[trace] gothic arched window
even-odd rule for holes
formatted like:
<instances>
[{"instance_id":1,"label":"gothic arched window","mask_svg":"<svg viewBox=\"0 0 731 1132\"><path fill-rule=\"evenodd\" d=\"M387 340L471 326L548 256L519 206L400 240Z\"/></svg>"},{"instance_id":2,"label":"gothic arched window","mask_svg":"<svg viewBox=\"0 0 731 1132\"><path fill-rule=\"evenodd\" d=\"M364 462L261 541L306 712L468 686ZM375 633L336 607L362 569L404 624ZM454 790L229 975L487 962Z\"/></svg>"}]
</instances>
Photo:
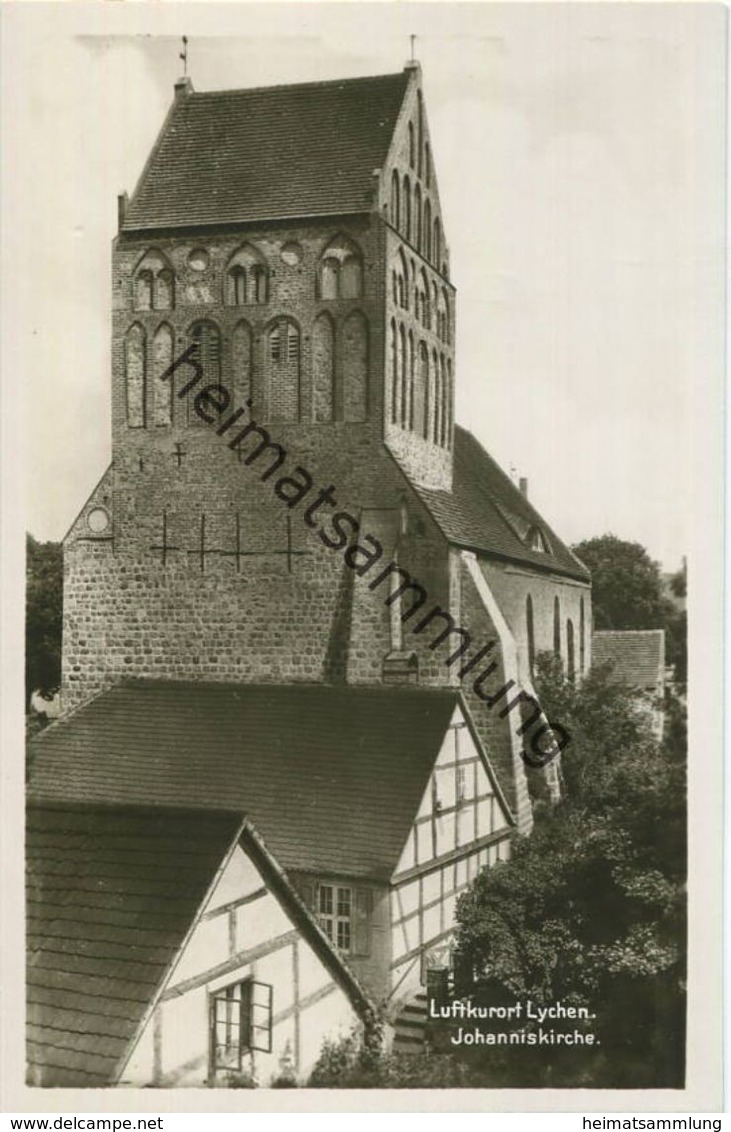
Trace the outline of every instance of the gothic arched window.
<instances>
[{"instance_id":1,"label":"gothic arched window","mask_svg":"<svg viewBox=\"0 0 731 1132\"><path fill-rule=\"evenodd\" d=\"M203 374L200 387L209 384L221 385L221 341L220 332L217 325L210 320L204 319L193 323L188 331L188 336L192 342L198 344L197 359L202 368ZM195 398L188 398L188 422L196 425L204 423L199 415L195 410Z\"/></svg>"},{"instance_id":2,"label":"gothic arched window","mask_svg":"<svg viewBox=\"0 0 731 1132\"><path fill-rule=\"evenodd\" d=\"M409 163L410 168L415 169L415 132L413 123L409 121L408 128Z\"/></svg>"},{"instance_id":3,"label":"gothic arched window","mask_svg":"<svg viewBox=\"0 0 731 1132\"><path fill-rule=\"evenodd\" d=\"M262 254L252 244L246 243L235 252L229 260L226 273L226 304L232 306L265 304L267 300L267 289L268 273L266 263Z\"/></svg>"},{"instance_id":4,"label":"gothic arched window","mask_svg":"<svg viewBox=\"0 0 731 1132\"><path fill-rule=\"evenodd\" d=\"M583 676L585 669L585 609L583 595L580 599L580 616L579 639L580 671Z\"/></svg>"},{"instance_id":5,"label":"gothic arched window","mask_svg":"<svg viewBox=\"0 0 731 1132\"><path fill-rule=\"evenodd\" d=\"M397 423L398 415L399 379L400 374L399 355L399 342L398 333L395 321L392 319L390 324L391 336L391 376L392 410L391 415L392 423Z\"/></svg>"},{"instance_id":6,"label":"gothic arched window","mask_svg":"<svg viewBox=\"0 0 731 1132\"><path fill-rule=\"evenodd\" d=\"M571 619L567 619L566 627L567 633L567 673L569 681L574 682L576 677L575 656L574 633L573 623Z\"/></svg>"},{"instance_id":7,"label":"gothic arched window","mask_svg":"<svg viewBox=\"0 0 731 1132\"><path fill-rule=\"evenodd\" d=\"M269 329L267 336L267 364L269 415L272 420L299 421L301 414L300 365L300 332L294 321L286 317L280 317Z\"/></svg>"},{"instance_id":8,"label":"gothic arched window","mask_svg":"<svg viewBox=\"0 0 731 1132\"><path fill-rule=\"evenodd\" d=\"M415 351L413 334L410 330L408 337L408 389L404 390L405 399L404 410L404 425L412 431L414 427L414 408L415 394L414 390L415 382Z\"/></svg>"},{"instance_id":9,"label":"gothic arched window","mask_svg":"<svg viewBox=\"0 0 731 1132\"><path fill-rule=\"evenodd\" d=\"M534 671L535 657L534 619L532 598L529 593L526 600L526 621L529 673L532 675Z\"/></svg>"},{"instance_id":10,"label":"gothic arched window","mask_svg":"<svg viewBox=\"0 0 731 1132\"><path fill-rule=\"evenodd\" d=\"M442 425L443 394L442 389L441 374L438 356L436 350L433 350L432 358L433 380L434 393L433 432L432 438L435 444L439 444L440 440Z\"/></svg>"},{"instance_id":11,"label":"gothic arched window","mask_svg":"<svg viewBox=\"0 0 731 1132\"><path fill-rule=\"evenodd\" d=\"M400 195L400 187L399 176L396 170L392 171L391 188L391 224L398 230L400 230L401 224Z\"/></svg>"},{"instance_id":12,"label":"gothic arched window","mask_svg":"<svg viewBox=\"0 0 731 1132\"><path fill-rule=\"evenodd\" d=\"M428 350L424 342L420 342L419 349L419 381L417 390L419 399L418 407L417 426L419 432L424 438L428 438L429 434L430 401L429 394L429 363Z\"/></svg>"},{"instance_id":13,"label":"gothic arched window","mask_svg":"<svg viewBox=\"0 0 731 1132\"><path fill-rule=\"evenodd\" d=\"M422 251L422 200L421 187L417 183L414 193L414 243L418 251Z\"/></svg>"},{"instance_id":14,"label":"gothic arched window","mask_svg":"<svg viewBox=\"0 0 731 1132\"><path fill-rule=\"evenodd\" d=\"M424 173L426 186L430 188L431 182L431 159L429 143L425 142L424 163Z\"/></svg>"},{"instance_id":15,"label":"gothic arched window","mask_svg":"<svg viewBox=\"0 0 731 1132\"><path fill-rule=\"evenodd\" d=\"M125 366L127 413L127 421L130 428L146 427L146 353L145 332L141 324L135 323L128 330L125 340Z\"/></svg>"},{"instance_id":16,"label":"gothic arched window","mask_svg":"<svg viewBox=\"0 0 731 1132\"><path fill-rule=\"evenodd\" d=\"M237 404L245 403L252 395L252 349L253 337L251 328L247 322L241 320L234 329L232 340L232 368L235 396Z\"/></svg>"},{"instance_id":17,"label":"gothic arched window","mask_svg":"<svg viewBox=\"0 0 731 1132\"><path fill-rule=\"evenodd\" d=\"M340 234L333 239L322 253L318 273L318 297L323 300L348 299L356 299L362 297L363 287L363 268L362 255L358 246L347 236Z\"/></svg>"},{"instance_id":18,"label":"gothic arched window","mask_svg":"<svg viewBox=\"0 0 731 1132\"><path fill-rule=\"evenodd\" d=\"M433 261L438 271L442 273L441 253L442 255L441 240L441 228L439 218L435 216L433 227Z\"/></svg>"},{"instance_id":19,"label":"gothic arched window","mask_svg":"<svg viewBox=\"0 0 731 1132\"><path fill-rule=\"evenodd\" d=\"M171 310L174 305L174 274L166 258L155 248L147 250L135 269L134 286L134 305L137 310Z\"/></svg>"},{"instance_id":20,"label":"gothic arched window","mask_svg":"<svg viewBox=\"0 0 731 1132\"><path fill-rule=\"evenodd\" d=\"M557 657L561 657L561 625L560 602L557 596L554 599L553 628L553 649L554 653Z\"/></svg>"},{"instance_id":21,"label":"gothic arched window","mask_svg":"<svg viewBox=\"0 0 731 1132\"><path fill-rule=\"evenodd\" d=\"M442 391L441 436L440 434L439 442L442 447L448 447L448 429L449 407L449 391L446 367L444 355L440 355L440 364Z\"/></svg>"},{"instance_id":22,"label":"gothic arched window","mask_svg":"<svg viewBox=\"0 0 731 1132\"><path fill-rule=\"evenodd\" d=\"M155 426L169 426L172 422L172 397L174 376L162 378L172 364L173 360L174 337L172 329L167 323L162 323L155 333L152 345L153 367L153 417Z\"/></svg>"},{"instance_id":23,"label":"gothic arched window","mask_svg":"<svg viewBox=\"0 0 731 1132\"><path fill-rule=\"evenodd\" d=\"M405 176L403 180L402 213L403 211L403 229L405 237L408 241L411 241L411 186L408 176Z\"/></svg>"},{"instance_id":24,"label":"gothic arched window","mask_svg":"<svg viewBox=\"0 0 731 1132\"><path fill-rule=\"evenodd\" d=\"M334 372L334 329L332 320L327 312L322 312L315 321L312 336L312 353L314 416L315 422L329 422L335 419Z\"/></svg>"},{"instance_id":25,"label":"gothic arched window","mask_svg":"<svg viewBox=\"0 0 731 1132\"><path fill-rule=\"evenodd\" d=\"M432 218L431 205L428 197L424 204L423 229L423 253L426 259L431 261L432 245Z\"/></svg>"}]
</instances>

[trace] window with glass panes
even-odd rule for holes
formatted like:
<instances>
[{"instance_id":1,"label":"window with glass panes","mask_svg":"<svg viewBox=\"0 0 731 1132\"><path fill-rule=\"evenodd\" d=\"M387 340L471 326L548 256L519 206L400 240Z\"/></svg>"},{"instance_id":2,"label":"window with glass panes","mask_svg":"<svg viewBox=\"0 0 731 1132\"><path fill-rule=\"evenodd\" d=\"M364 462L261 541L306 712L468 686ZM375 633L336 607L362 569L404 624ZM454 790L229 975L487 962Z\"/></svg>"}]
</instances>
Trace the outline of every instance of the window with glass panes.
<instances>
[{"instance_id":1,"label":"window with glass panes","mask_svg":"<svg viewBox=\"0 0 731 1132\"><path fill-rule=\"evenodd\" d=\"M211 1059L213 1070L226 1069L241 1069L243 1056L253 1050L271 1052L272 1022L272 986L248 979L225 987L212 993L210 999Z\"/></svg>"},{"instance_id":2,"label":"window with glass panes","mask_svg":"<svg viewBox=\"0 0 731 1132\"><path fill-rule=\"evenodd\" d=\"M351 949L352 927L353 893L350 887L323 884L319 886L318 905L318 913L319 919L328 937L334 942L338 949L348 953Z\"/></svg>"}]
</instances>

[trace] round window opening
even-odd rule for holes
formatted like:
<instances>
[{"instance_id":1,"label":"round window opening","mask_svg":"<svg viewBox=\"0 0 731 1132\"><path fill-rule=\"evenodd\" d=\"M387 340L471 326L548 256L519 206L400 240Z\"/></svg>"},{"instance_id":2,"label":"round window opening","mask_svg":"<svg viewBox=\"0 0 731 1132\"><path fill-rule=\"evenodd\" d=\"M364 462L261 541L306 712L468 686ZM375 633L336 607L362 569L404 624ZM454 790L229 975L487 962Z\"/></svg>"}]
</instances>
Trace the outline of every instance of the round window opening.
<instances>
[{"instance_id":1,"label":"round window opening","mask_svg":"<svg viewBox=\"0 0 731 1132\"><path fill-rule=\"evenodd\" d=\"M208 267L210 260L208 253L203 249L196 249L188 255L188 263L191 269L198 271L204 271Z\"/></svg>"},{"instance_id":2,"label":"round window opening","mask_svg":"<svg viewBox=\"0 0 731 1132\"><path fill-rule=\"evenodd\" d=\"M108 529L110 522L110 518L106 509L99 507L95 507L88 512L87 519L87 523L90 530L94 533L98 534L102 533Z\"/></svg>"},{"instance_id":3,"label":"round window opening","mask_svg":"<svg viewBox=\"0 0 731 1132\"><path fill-rule=\"evenodd\" d=\"M294 242L291 242L284 245L281 250L281 258L284 263L290 266L296 266L302 261L302 250L300 245Z\"/></svg>"}]
</instances>

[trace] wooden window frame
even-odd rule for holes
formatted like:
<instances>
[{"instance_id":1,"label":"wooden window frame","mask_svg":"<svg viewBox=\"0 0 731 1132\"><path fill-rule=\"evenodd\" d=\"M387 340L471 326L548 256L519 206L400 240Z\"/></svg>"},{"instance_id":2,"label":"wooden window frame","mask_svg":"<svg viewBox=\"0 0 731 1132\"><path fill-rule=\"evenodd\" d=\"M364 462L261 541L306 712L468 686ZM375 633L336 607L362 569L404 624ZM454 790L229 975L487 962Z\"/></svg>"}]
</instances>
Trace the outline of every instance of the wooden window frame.
<instances>
[{"instance_id":1,"label":"wooden window frame","mask_svg":"<svg viewBox=\"0 0 731 1132\"><path fill-rule=\"evenodd\" d=\"M211 1073L241 1071L244 1057L254 1051L272 1053L273 1005L273 988L271 984L263 983L249 977L209 992L209 1032ZM225 1029L225 1043L218 1042L218 1028L221 1024ZM218 1051L223 1047L225 1051L223 1055ZM223 1018L219 1013L223 1007Z\"/></svg>"}]
</instances>

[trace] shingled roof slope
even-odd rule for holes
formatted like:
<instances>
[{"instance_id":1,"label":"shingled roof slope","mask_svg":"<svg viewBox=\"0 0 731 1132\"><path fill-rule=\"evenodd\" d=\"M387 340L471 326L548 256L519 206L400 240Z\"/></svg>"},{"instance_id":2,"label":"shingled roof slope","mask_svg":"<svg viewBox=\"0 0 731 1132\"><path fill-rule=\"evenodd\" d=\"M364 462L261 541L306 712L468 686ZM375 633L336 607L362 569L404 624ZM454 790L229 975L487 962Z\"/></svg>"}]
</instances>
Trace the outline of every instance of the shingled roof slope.
<instances>
[{"instance_id":1,"label":"shingled roof slope","mask_svg":"<svg viewBox=\"0 0 731 1132\"><path fill-rule=\"evenodd\" d=\"M383 167L408 82L408 72L382 76L251 89L181 94L176 98L126 211L122 231L214 224L226 224L294 217L341 214L369 210L372 200L374 170Z\"/></svg>"},{"instance_id":2,"label":"shingled roof slope","mask_svg":"<svg viewBox=\"0 0 731 1132\"><path fill-rule=\"evenodd\" d=\"M241 815L74 808L29 807L27 828L28 1036L29 1083L47 1086L96 1086L112 1083L155 991L179 949L215 875L241 824Z\"/></svg>"},{"instance_id":3,"label":"shingled roof slope","mask_svg":"<svg viewBox=\"0 0 731 1132\"><path fill-rule=\"evenodd\" d=\"M610 679L615 683L648 691L658 689L663 681L665 662L665 635L663 629L651 630L606 630L594 632L592 636L592 666L611 665Z\"/></svg>"},{"instance_id":4,"label":"shingled roof slope","mask_svg":"<svg viewBox=\"0 0 731 1132\"><path fill-rule=\"evenodd\" d=\"M33 763L28 796L39 801L233 810L249 817L282 867L387 880L395 869L457 701L457 691L338 687L317 685L279 686L188 685L152 681L118 685L42 733L31 745Z\"/></svg>"},{"instance_id":5,"label":"shingled roof slope","mask_svg":"<svg viewBox=\"0 0 731 1132\"><path fill-rule=\"evenodd\" d=\"M457 425L454 440L454 475L452 492L431 490L416 486L417 491L449 541L464 548L566 575L588 583L591 576L586 568L559 538L540 515L470 432ZM532 550L520 533L538 527L548 543L548 552Z\"/></svg>"}]
</instances>

